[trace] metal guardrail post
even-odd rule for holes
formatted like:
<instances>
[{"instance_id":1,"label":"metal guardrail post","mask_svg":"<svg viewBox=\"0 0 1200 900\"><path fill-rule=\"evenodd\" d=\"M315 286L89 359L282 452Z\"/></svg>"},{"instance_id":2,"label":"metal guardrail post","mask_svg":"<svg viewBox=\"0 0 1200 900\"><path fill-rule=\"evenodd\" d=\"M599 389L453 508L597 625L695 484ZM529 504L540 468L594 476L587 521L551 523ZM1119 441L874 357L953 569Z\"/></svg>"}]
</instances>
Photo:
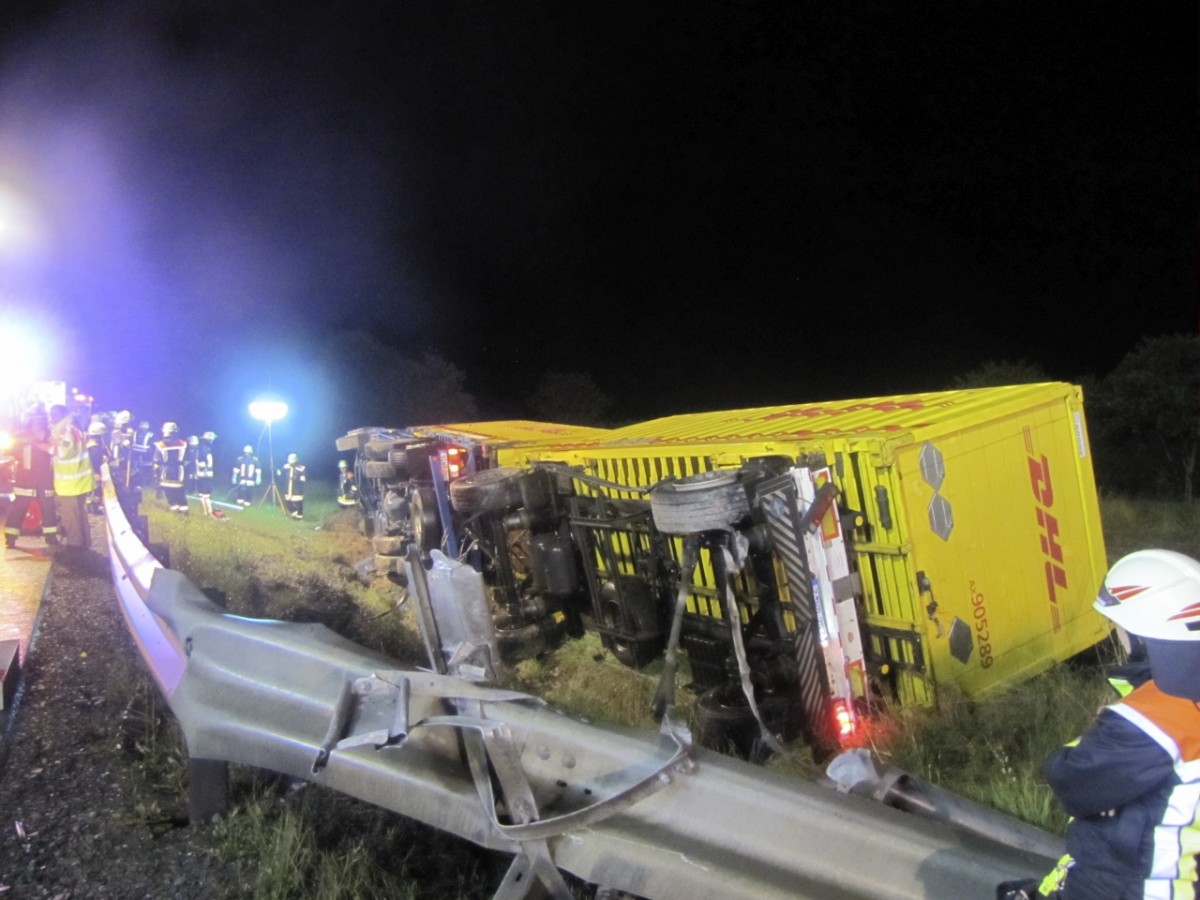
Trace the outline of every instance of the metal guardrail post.
<instances>
[{"instance_id":1,"label":"metal guardrail post","mask_svg":"<svg viewBox=\"0 0 1200 900\"><path fill-rule=\"evenodd\" d=\"M182 575L160 566L133 535L109 489L106 500L113 579L127 624L183 731L190 757L203 781L228 762L268 769L338 790L486 847L514 853L514 865L498 897L527 897L539 884L556 896L563 892L560 869L590 882L656 900L723 900L736 896L783 900L897 900L990 897L997 882L1042 873L1054 860L809 782L787 778L731 758L690 748L687 732L666 721L662 734L593 726L528 696L429 672L406 670L318 625L244 619L224 613ZM203 812L208 797L194 798Z\"/></svg>"}]
</instances>

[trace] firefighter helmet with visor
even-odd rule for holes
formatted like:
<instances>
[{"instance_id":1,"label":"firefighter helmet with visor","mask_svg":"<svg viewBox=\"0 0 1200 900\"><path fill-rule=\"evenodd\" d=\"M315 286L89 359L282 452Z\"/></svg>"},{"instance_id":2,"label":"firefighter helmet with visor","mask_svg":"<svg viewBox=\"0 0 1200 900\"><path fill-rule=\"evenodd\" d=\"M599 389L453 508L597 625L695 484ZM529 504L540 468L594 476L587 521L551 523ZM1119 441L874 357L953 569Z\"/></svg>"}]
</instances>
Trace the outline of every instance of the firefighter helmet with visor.
<instances>
[{"instance_id":1,"label":"firefighter helmet with visor","mask_svg":"<svg viewBox=\"0 0 1200 900\"><path fill-rule=\"evenodd\" d=\"M1134 552L1124 557L1112 566L1103 582L1094 608L1130 633L1147 639L1163 641L1200 641L1200 562L1178 552L1159 549L1148 549Z\"/></svg>"}]
</instances>

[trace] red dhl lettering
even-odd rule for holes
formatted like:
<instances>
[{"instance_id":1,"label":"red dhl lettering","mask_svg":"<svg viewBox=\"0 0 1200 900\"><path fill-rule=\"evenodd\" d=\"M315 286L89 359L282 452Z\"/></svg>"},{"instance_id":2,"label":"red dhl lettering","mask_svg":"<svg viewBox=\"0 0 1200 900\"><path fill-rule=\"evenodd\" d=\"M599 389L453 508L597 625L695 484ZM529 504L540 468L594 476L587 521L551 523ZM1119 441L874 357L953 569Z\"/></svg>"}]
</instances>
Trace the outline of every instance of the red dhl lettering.
<instances>
[{"instance_id":1,"label":"red dhl lettering","mask_svg":"<svg viewBox=\"0 0 1200 900\"><path fill-rule=\"evenodd\" d=\"M1045 578L1053 628L1056 632L1061 626L1058 601L1058 590L1067 588L1068 583L1066 573L1062 565L1063 551L1059 539L1059 523L1049 508L1055 503L1049 461L1043 454L1036 458L1031 456L1028 460L1031 484L1036 503L1035 514L1040 531L1039 539L1044 561Z\"/></svg>"},{"instance_id":2,"label":"red dhl lettering","mask_svg":"<svg viewBox=\"0 0 1200 900\"><path fill-rule=\"evenodd\" d=\"M925 404L919 400L902 401L888 400L874 403L858 403L843 407L818 406L787 409L763 417L763 421L791 418L813 418L825 416L837 416L870 410L882 412L897 412L903 410L916 410L925 408Z\"/></svg>"}]
</instances>

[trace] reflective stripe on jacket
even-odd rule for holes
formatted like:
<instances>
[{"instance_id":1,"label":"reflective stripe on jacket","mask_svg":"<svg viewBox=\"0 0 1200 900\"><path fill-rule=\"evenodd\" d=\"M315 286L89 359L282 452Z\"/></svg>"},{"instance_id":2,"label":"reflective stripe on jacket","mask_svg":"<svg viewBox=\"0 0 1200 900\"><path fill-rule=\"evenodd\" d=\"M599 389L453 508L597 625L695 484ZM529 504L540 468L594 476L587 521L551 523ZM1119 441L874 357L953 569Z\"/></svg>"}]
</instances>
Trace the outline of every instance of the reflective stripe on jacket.
<instances>
[{"instance_id":1,"label":"reflective stripe on jacket","mask_svg":"<svg viewBox=\"0 0 1200 900\"><path fill-rule=\"evenodd\" d=\"M285 500L292 501L304 500L304 485L306 481L306 466L301 463L288 463L283 466L279 473L286 479L286 487L284 491Z\"/></svg>"},{"instance_id":2,"label":"reflective stripe on jacket","mask_svg":"<svg viewBox=\"0 0 1200 900\"><path fill-rule=\"evenodd\" d=\"M162 438L154 444L154 464L157 468L160 486L166 488L176 488L184 486L184 463L188 444L183 438Z\"/></svg>"}]
</instances>

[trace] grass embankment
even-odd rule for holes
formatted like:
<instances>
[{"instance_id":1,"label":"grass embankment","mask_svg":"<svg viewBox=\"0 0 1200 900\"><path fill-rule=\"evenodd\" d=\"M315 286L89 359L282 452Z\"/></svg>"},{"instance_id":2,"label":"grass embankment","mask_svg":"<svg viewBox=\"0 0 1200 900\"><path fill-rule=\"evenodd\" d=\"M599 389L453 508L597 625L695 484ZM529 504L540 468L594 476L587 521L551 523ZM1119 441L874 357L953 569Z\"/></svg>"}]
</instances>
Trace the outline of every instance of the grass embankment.
<instances>
[{"instance_id":1,"label":"grass embankment","mask_svg":"<svg viewBox=\"0 0 1200 900\"><path fill-rule=\"evenodd\" d=\"M231 613L322 622L362 644L409 664L422 665L423 653L414 622L397 587L380 578L368 586L354 579L354 564L371 553L369 542L359 534L355 515L336 509L330 490L317 487L306 501L306 520L297 523L268 505L229 513L227 521L174 516L152 498L145 503L154 540L169 544L172 564L200 586L216 588L226 595ZM942 692L937 709L898 709L874 726L870 744L886 762L975 801L1049 830L1061 832L1066 821L1039 775L1041 763L1052 750L1086 728L1098 707L1111 700L1101 669L1114 651L1104 649L1060 667L997 696L974 700ZM260 775L247 776L252 784L225 825L228 851L258 871L253 897L477 896L490 893L497 863L408 826L370 813L337 796L293 802ZM591 635L510 672L508 686L540 695L553 704L602 723L654 728L648 711L661 663L638 673L618 664ZM1159 545L1200 557L1200 505L1105 498L1103 508L1109 561L1135 549ZM797 775L816 770L805 747L793 747L768 765ZM428 853L453 860L450 872L428 872ZM330 831L327 821L331 811L356 825Z\"/></svg>"}]
</instances>

